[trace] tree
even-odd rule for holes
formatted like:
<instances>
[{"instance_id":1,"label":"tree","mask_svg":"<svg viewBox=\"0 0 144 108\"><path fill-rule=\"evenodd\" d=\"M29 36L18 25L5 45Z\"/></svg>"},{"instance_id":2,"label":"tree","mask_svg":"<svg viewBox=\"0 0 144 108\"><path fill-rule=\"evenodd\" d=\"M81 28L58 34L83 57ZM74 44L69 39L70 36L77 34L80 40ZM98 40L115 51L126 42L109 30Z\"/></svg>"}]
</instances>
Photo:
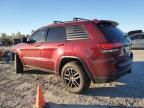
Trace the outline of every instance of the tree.
<instances>
[{"instance_id":1,"label":"tree","mask_svg":"<svg viewBox=\"0 0 144 108\"><path fill-rule=\"evenodd\" d=\"M0 41L2 41L3 45L9 46L7 45L12 45L14 42L15 41L23 42L23 38L27 36L27 37L30 35L25 35L20 33L22 32L16 32L18 33L13 33L10 35L5 34L7 33L0 33Z\"/></svg>"},{"instance_id":2,"label":"tree","mask_svg":"<svg viewBox=\"0 0 144 108\"><path fill-rule=\"evenodd\" d=\"M6 33L2 33L1 35L2 39L3 40L7 38L7 34Z\"/></svg>"},{"instance_id":3,"label":"tree","mask_svg":"<svg viewBox=\"0 0 144 108\"><path fill-rule=\"evenodd\" d=\"M14 39L15 35L14 32L13 34L12 32L11 37L13 37Z\"/></svg>"},{"instance_id":4,"label":"tree","mask_svg":"<svg viewBox=\"0 0 144 108\"><path fill-rule=\"evenodd\" d=\"M21 32L17 32L15 36L15 39L21 39Z\"/></svg>"}]
</instances>

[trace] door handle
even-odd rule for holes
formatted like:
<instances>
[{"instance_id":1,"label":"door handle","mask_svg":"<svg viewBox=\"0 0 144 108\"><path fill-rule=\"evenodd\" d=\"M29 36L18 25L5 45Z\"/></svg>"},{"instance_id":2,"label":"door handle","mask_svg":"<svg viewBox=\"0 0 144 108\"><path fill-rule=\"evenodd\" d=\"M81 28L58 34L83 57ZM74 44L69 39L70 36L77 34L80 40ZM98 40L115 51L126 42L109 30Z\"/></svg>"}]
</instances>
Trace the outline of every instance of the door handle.
<instances>
[{"instance_id":1,"label":"door handle","mask_svg":"<svg viewBox=\"0 0 144 108\"><path fill-rule=\"evenodd\" d=\"M64 46L64 43L60 43L58 44L56 45L58 46Z\"/></svg>"},{"instance_id":2,"label":"door handle","mask_svg":"<svg viewBox=\"0 0 144 108\"><path fill-rule=\"evenodd\" d=\"M41 45L36 45L33 47L39 47Z\"/></svg>"}]
</instances>

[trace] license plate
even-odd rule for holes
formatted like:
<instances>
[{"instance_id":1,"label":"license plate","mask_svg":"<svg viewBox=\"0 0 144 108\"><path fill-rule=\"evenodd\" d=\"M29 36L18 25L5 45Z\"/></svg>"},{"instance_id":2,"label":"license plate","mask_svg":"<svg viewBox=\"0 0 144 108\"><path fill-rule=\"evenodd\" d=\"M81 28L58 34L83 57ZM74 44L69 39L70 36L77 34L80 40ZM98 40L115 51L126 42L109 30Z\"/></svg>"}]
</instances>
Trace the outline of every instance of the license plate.
<instances>
[{"instance_id":1,"label":"license plate","mask_svg":"<svg viewBox=\"0 0 144 108\"><path fill-rule=\"evenodd\" d=\"M129 46L125 46L125 52L128 53L130 52Z\"/></svg>"}]
</instances>

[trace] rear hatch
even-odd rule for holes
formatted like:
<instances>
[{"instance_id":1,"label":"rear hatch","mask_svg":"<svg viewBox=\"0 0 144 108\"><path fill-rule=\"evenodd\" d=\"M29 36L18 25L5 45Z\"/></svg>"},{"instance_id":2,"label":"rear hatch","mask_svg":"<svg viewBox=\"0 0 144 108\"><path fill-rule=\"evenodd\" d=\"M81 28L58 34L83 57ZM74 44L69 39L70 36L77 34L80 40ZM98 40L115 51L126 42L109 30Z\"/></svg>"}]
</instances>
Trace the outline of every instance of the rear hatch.
<instances>
[{"instance_id":1,"label":"rear hatch","mask_svg":"<svg viewBox=\"0 0 144 108\"><path fill-rule=\"evenodd\" d=\"M127 60L131 57L129 57L131 52L130 49L131 51L131 44L130 40L126 37L126 34L122 32L119 28L117 28L118 23L110 21L100 21L97 25L97 26L104 35L105 37L108 41L110 43L115 46L115 45L119 45L119 47L115 48L117 47L113 47L112 51L111 52L111 53L115 59L118 63L119 66L125 64L127 64L125 63L129 61ZM109 53L109 50L105 51L105 52Z\"/></svg>"}]
</instances>

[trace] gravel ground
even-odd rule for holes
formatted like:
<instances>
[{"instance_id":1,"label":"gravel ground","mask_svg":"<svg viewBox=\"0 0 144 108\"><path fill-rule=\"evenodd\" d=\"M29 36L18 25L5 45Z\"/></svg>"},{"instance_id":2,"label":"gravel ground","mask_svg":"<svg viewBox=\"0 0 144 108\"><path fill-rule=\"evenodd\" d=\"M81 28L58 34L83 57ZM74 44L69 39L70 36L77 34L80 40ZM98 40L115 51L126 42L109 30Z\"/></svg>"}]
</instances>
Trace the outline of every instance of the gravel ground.
<instances>
[{"instance_id":1,"label":"gravel ground","mask_svg":"<svg viewBox=\"0 0 144 108\"><path fill-rule=\"evenodd\" d=\"M45 100L49 103L47 104L49 108L74 108L72 107L81 108L108 108L106 107L121 108L125 107L127 108L138 107L136 108L144 107L144 73L143 69L144 65L144 51L142 51L136 50L138 51L134 51L134 55L133 72L130 74L128 74L115 82L102 84L91 84L90 89L83 94L76 94L70 93L66 90L65 89L60 79L55 75L37 70L33 70L27 69L24 73L20 74L15 74L14 71L14 65L12 64L6 64L3 62L0 63L0 108L31 108L34 106L35 102L36 94L36 89L39 82L42 85L45 98Z\"/></svg>"}]
</instances>

